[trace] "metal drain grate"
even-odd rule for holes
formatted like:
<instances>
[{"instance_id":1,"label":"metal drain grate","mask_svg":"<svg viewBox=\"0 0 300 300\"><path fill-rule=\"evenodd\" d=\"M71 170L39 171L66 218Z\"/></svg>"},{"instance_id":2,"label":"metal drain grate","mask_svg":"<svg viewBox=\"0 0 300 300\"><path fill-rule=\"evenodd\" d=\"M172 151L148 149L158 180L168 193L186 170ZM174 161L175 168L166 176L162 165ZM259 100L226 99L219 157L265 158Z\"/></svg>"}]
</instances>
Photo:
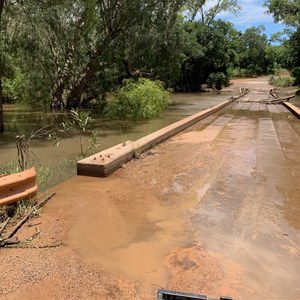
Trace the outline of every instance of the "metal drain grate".
<instances>
[{"instance_id":1,"label":"metal drain grate","mask_svg":"<svg viewBox=\"0 0 300 300\"><path fill-rule=\"evenodd\" d=\"M158 292L157 296L157 300L233 300L231 297L223 296L218 299L211 299L204 295L200 295L187 293L178 292L169 290L165 290L159 289Z\"/></svg>"}]
</instances>

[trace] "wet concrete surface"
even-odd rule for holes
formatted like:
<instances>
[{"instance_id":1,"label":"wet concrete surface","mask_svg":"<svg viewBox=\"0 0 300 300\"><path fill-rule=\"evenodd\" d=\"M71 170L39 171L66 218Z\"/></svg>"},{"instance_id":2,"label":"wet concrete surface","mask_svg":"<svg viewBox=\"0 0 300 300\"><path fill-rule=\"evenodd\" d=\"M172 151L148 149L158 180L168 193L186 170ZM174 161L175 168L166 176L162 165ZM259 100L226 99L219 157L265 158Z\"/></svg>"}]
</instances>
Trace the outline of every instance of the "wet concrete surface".
<instances>
[{"instance_id":1,"label":"wet concrete surface","mask_svg":"<svg viewBox=\"0 0 300 300\"><path fill-rule=\"evenodd\" d=\"M212 298L227 294L237 299L300 299L300 217L300 180L300 122L289 111L278 105L272 106L258 102L268 97L269 85L265 82L260 81L251 87L257 87L238 103L198 123L187 130L158 146L139 159L132 161L108 178L75 177L56 187L57 195L47 206L48 211L65 211L72 221L66 240L66 245L77 251L83 263L90 268L103 270L113 276L120 276L130 282L134 291L128 298L122 292L122 299L155 299L158 287L186 292L205 294ZM120 299L116 292L111 294L107 291L103 299ZM120 284L117 291L123 291L124 287Z\"/></svg>"},{"instance_id":2,"label":"wet concrete surface","mask_svg":"<svg viewBox=\"0 0 300 300\"><path fill-rule=\"evenodd\" d=\"M166 266L173 249L177 246L177 252L197 253L196 247L204 247L211 259L216 259L219 271L214 267L212 271L217 279L215 283L198 282L199 286L193 286L193 277L182 278L177 290L189 286L188 292L206 292L214 296L226 292L243 299L300 299L299 221L300 205L299 199L300 153L299 121L281 106L249 102L249 98L261 100L267 96L265 91L246 96L246 102L241 101L221 115L202 131L196 126L155 149L154 154L129 164L128 170L121 170L105 184L106 190L100 188L95 197L95 187L91 187L84 205L85 213L80 215L69 236L70 245L79 249L84 260L89 263L99 264L112 271L121 273L140 283L143 289L151 293L158 286L168 286L178 275L173 272L174 265ZM181 271L200 267L196 262L185 257L185 263L178 261ZM229 286L217 284L233 276L237 282ZM235 264L238 271L232 269ZM202 271L198 269L200 278ZM173 254L173 260L178 254ZM202 288L208 285L209 289Z\"/></svg>"},{"instance_id":3,"label":"wet concrete surface","mask_svg":"<svg viewBox=\"0 0 300 300\"><path fill-rule=\"evenodd\" d=\"M239 297L249 300L251 293L255 299L298 299L300 295L298 270L300 266L299 257L299 220L297 221L299 214L299 171L296 160L292 165L293 157L299 156L299 149L292 145L299 143L299 136L292 131L290 125L287 121L274 121L270 118L259 118L251 120L245 118L234 124L234 130L226 127L214 142L223 144L223 151L227 156L221 170L198 206L191 222L200 240L205 240L209 249L222 257L229 258L243 268L240 279L248 289L239 291ZM293 146L293 153L288 154L285 149ZM287 131L293 135L293 139L288 140ZM230 140L232 144L225 146Z\"/></svg>"},{"instance_id":4,"label":"wet concrete surface","mask_svg":"<svg viewBox=\"0 0 300 300\"><path fill-rule=\"evenodd\" d=\"M216 297L227 293L239 299L300 299L299 252L300 207L299 186L300 166L299 162L300 150L299 120L295 118L283 106L249 102L249 98L262 100L267 95L261 92L248 95L246 101L241 101L214 118L207 127L200 123L156 148L150 154L128 164L126 169L120 170L109 179L80 179L74 195L84 195L81 211L69 235L69 245L78 249L84 261L89 264L99 265L107 270L120 274L136 282L140 293L154 295L158 287L173 288L181 291L203 293Z\"/></svg>"}]
</instances>

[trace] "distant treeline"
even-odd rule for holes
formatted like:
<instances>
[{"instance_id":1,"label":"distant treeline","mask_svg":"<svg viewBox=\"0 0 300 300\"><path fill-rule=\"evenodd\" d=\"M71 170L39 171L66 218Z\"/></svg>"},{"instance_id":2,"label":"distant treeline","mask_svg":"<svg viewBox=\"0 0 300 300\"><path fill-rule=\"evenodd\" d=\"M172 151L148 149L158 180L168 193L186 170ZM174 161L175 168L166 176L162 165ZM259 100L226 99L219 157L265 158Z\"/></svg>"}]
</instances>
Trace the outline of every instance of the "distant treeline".
<instances>
[{"instance_id":1,"label":"distant treeline","mask_svg":"<svg viewBox=\"0 0 300 300\"><path fill-rule=\"evenodd\" d=\"M280 68L290 69L298 84L300 76L300 54L299 5L297 1L265 1L269 11L277 21L282 21L294 28L287 40L272 44L265 34L262 26L249 28L243 33L234 29L234 24L218 19L219 14L224 11L239 13L238 0L220 0L213 6L206 10L204 4L210 1L196 0L69 0L62 1L44 0L0 0L0 114L2 102L51 105L52 108L84 106L92 100L104 109L106 101L105 96L108 92L117 90L125 79L142 77L162 81L165 87L182 92L197 92L206 84L217 89L227 85L231 76L252 76L273 73ZM289 10L279 10L280 6L295 5Z\"/></svg>"}]
</instances>

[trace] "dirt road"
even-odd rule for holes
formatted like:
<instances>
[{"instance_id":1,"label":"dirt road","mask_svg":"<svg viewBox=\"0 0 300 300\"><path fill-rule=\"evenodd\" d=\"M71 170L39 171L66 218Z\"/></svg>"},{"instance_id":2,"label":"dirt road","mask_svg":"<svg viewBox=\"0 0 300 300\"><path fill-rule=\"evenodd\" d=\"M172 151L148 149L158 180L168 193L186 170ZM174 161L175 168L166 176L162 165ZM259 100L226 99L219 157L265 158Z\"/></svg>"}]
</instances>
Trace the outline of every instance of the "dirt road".
<instances>
[{"instance_id":1,"label":"dirt road","mask_svg":"<svg viewBox=\"0 0 300 300\"><path fill-rule=\"evenodd\" d=\"M300 299L300 218L300 179L300 122L280 105L268 105L258 102L268 98L269 85L265 79L254 79L235 83L250 88L251 92L234 105L204 120L150 151L140 159L132 161L109 178L74 177L53 189L58 193L45 208L40 218L31 220L31 227L25 226L18 237L23 240L32 236L36 237L27 245L51 246L61 242L65 245L53 248L0 249L1 269L0 299L156 299L157 289L161 287L181 291L205 294L212 298L227 294L237 299Z\"/></svg>"}]
</instances>

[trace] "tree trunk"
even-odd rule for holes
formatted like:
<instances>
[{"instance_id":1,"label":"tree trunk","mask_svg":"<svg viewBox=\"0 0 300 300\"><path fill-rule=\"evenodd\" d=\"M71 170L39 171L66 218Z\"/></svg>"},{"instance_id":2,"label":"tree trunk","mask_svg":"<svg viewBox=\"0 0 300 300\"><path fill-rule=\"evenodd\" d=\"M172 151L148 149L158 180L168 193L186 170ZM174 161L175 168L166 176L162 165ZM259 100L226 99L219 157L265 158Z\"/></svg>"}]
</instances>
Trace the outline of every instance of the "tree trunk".
<instances>
[{"instance_id":1,"label":"tree trunk","mask_svg":"<svg viewBox=\"0 0 300 300\"><path fill-rule=\"evenodd\" d=\"M129 59L123 59L123 62L125 66L126 70L128 76L132 78L139 78L141 77L150 78L154 76L152 71L150 72L146 72L139 69L134 68L131 63Z\"/></svg>"},{"instance_id":2,"label":"tree trunk","mask_svg":"<svg viewBox=\"0 0 300 300\"><path fill-rule=\"evenodd\" d=\"M3 92L2 81L2 77L1 66L0 68L0 133L3 133L4 131L4 126L3 109ZM0 27L1 25L1 18L3 10L5 0L0 0Z\"/></svg>"},{"instance_id":3,"label":"tree trunk","mask_svg":"<svg viewBox=\"0 0 300 300\"><path fill-rule=\"evenodd\" d=\"M63 100L63 94L66 86L69 79L70 70L70 66L72 62L73 53L72 49L70 49L63 68L58 67L58 73L56 79L56 81L53 87L52 96L51 109L57 110L57 109L61 110L65 108L65 104Z\"/></svg>"},{"instance_id":4,"label":"tree trunk","mask_svg":"<svg viewBox=\"0 0 300 300\"><path fill-rule=\"evenodd\" d=\"M85 91L87 86L94 77L97 71L98 70L105 65L107 65L107 62L101 62L101 64L99 59L102 54L102 47L104 48L117 38L121 31L120 27L114 30L110 30L109 33L104 40L101 48L99 47L94 53L91 57L89 62L84 70L78 77L75 84L72 89L67 98L66 107L68 109L79 107L81 105L82 95Z\"/></svg>"},{"instance_id":5,"label":"tree trunk","mask_svg":"<svg viewBox=\"0 0 300 300\"><path fill-rule=\"evenodd\" d=\"M64 89L64 79L59 77L55 84L53 89L51 107L49 107L53 110L62 110L64 107L64 103L62 97Z\"/></svg>"},{"instance_id":6,"label":"tree trunk","mask_svg":"<svg viewBox=\"0 0 300 300\"><path fill-rule=\"evenodd\" d=\"M82 95L85 90L86 87L90 81L95 75L97 68L97 56L91 58L85 70L81 73L79 77L67 98L66 108L69 109L79 107L81 103L81 99Z\"/></svg>"},{"instance_id":7,"label":"tree trunk","mask_svg":"<svg viewBox=\"0 0 300 300\"><path fill-rule=\"evenodd\" d=\"M61 69L58 73L58 75L55 83L53 89L52 96L51 107L49 107L53 110L61 110L65 108L65 105L63 101L63 94L65 87L66 79L65 70L61 71Z\"/></svg>"},{"instance_id":8,"label":"tree trunk","mask_svg":"<svg viewBox=\"0 0 300 300\"><path fill-rule=\"evenodd\" d=\"M0 72L0 134L4 132L4 126L3 109L3 92L2 85L1 70Z\"/></svg>"}]
</instances>

